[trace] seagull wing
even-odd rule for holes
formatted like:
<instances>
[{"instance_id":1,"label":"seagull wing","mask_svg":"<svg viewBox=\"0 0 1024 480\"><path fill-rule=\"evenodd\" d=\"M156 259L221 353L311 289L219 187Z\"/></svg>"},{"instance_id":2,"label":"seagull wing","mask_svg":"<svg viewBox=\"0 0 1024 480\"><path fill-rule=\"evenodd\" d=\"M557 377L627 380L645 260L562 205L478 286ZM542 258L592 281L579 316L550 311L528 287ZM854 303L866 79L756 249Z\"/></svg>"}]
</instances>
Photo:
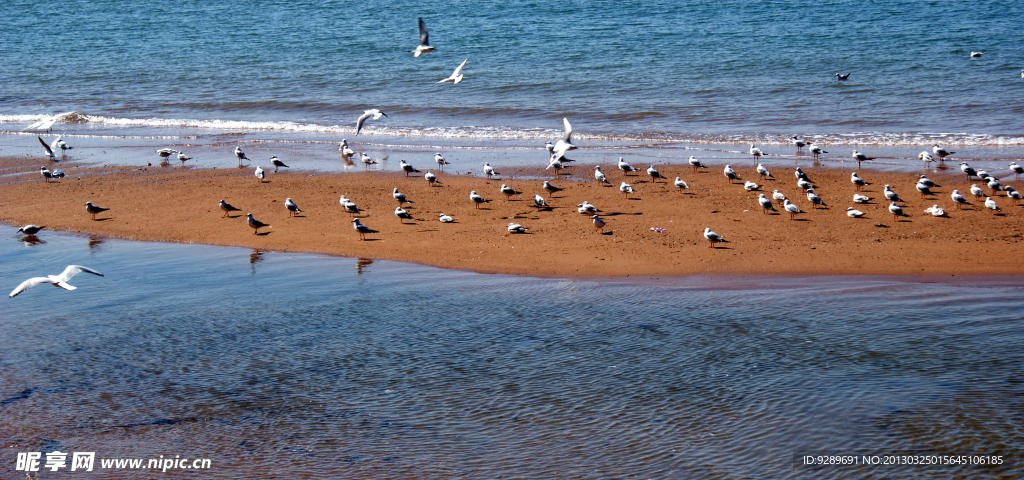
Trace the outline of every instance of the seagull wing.
<instances>
[{"instance_id":1,"label":"seagull wing","mask_svg":"<svg viewBox=\"0 0 1024 480\"><path fill-rule=\"evenodd\" d=\"M429 37L427 29L424 22L422 18L419 18L420 45L429 46Z\"/></svg>"},{"instance_id":2,"label":"seagull wing","mask_svg":"<svg viewBox=\"0 0 1024 480\"><path fill-rule=\"evenodd\" d=\"M567 118L563 118L563 122L565 131L563 138L563 141L570 142L573 131L571 126Z\"/></svg>"},{"instance_id":3,"label":"seagull wing","mask_svg":"<svg viewBox=\"0 0 1024 480\"><path fill-rule=\"evenodd\" d=\"M59 142L60 142L63 136L64 135L60 135L51 143L50 147L50 151L52 152L57 150L59 146Z\"/></svg>"},{"instance_id":4,"label":"seagull wing","mask_svg":"<svg viewBox=\"0 0 1024 480\"><path fill-rule=\"evenodd\" d=\"M366 120L372 115L373 115L372 111L366 111L357 119L356 128L356 134L358 134Z\"/></svg>"},{"instance_id":5,"label":"seagull wing","mask_svg":"<svg viewBox=\"0 0 1024 480\"><path fill-rule=\"evenodd\" d=\"M49 277L35 277L27 280L23 282L10 293L8 297L13 297L28 289L37 285L50 282Z\"/></svg>"},{"instance_id":6,"label":"seagull wing","mask_svg":"<svg viewBox=\"0 0 1024 480\"><path fill-rule=\"evenodd\" d=\"M455 69L452 75L452 78L458 77L466 64L468 60L468 58L467 58Z\"/></svg>"},{"instance_id":7,"label":"seagull wing","mask_svg":"<svg viewBox=\"0 0 1024 480\"><path fill-rule=\"evenodd\" d=\"M59 282L66 282L79 273L84 272L94 274L100 276L104 276L99 272L83 266L75 265L70 265L58 276Z\"/></svg>"},{"instance_id":8,"label":"seagull wing","mask_svg":"<svg viewBox=\"0 0 1024 480\"><path fill-rule=\"evenodd\" d=\"M37 135L37 138L47 152L49 156L54 156L53 151L53 150L46 142L42 140L40 136Z\"/></svg>"}]
</instances>

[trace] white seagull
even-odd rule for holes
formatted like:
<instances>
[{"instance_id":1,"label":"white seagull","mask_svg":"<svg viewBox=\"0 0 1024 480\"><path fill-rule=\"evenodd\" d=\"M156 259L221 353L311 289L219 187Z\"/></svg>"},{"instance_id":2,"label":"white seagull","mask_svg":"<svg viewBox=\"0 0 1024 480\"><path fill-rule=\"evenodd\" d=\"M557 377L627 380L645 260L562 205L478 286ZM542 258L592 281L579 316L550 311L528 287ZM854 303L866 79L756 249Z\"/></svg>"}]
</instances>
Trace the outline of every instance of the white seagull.
<instances>
[{"instance_id":1,"label":"white seagull","mask_svg":"<svg viewBox=\"0 0 1024 480\"><path fill-rule=\"evenodd\" d=\"M990 197L986 197L985 205L986 207L994 212L1001 212L1001 210L997 205L995 201Z\"/></svg>"},{"instance_id":2,"label":"white seagull","mask_svg":"<svg viewBox=\"0 0 1024 480\"><path fill-rule=\"evenodd\" d=\"M365 240L365 235L369 233L379 233L376 231L371 229L367 226L361 223L359 218L353 218L353 228L359 233L361 242Z\"/></svg>"},{"instance_id":3,"label":"white seagull","mask_svg":"<svg viewBox=\"0 0 1024 480\"><path fill-rule=\"evenodd\" d=\"M634 192L632 188L628 183L624 182L623 181L620 185L619 190L623 193L628 197L629 194Z\"/></svg>"},{"instance_id":4,"label":"white seagull","mask_svg":"<svg viewBox=\"0 0 1024 480\"><path fill-rule=\"evenodd\" d=\"M490 163L484 163L483 166L483 171L489 181L491 177L496 175L500 175L500 173L496 172L493 167L488 164Z\"/></svg>"},{"instance_id":5,"label":"white seagull","mask_svg":"<svg viewBox=\"0 0 1024 480\"><path fill-rule=\"evenodd\" d=\"M733 180L737 180L740 179L736 173L731 167L731 165L726 165L723 171L725 177L733 184Z\"/></svg>"},{"instance_id":6,"label":"white seagull","mask_svg":"<svg viewBox=\"0 0 1024 480\"><path fill-rule=\"evenodd\" d=\"M219 202L219 208L224 211L224 215L222 215L222 218L229 217L231 212L235 211L239 211L241 210L233 206L228 203L223 199Z\"/></svg>"},{"instance_id":7,"label":"white seagull","mask_svg":"<svg viewBox=\"0 0 1024 480\"><path fill-rule=\"evenodd\" d=\"M858 162L858 168L860 168L862 161L867 161L876 159L874 157L870 157L857 151L858 150L852 150L852 158Z\"/></svg>"},{"instance_id":8,"label":"white seagull","mask_svg":"<svg viewBox=\"0 0 1024 480\"><path fill-rule=\"evenodd\" d=\"M170 156L174 154L179 153L177 151L169 148L164 148L157 151L158 155L162 158L160 159L165 159Z\"/></svg>"},{"instance_id":9,"label":"white seagull","mask_svg":"<svg viewBox=\"0 0 1024 480\"><path fill-rule=\"evenodd\" d=\"M785 200L786 196L782 193L777 190L773 190L773 199L776 201L781 202Z\"/></svg>"},{"instance_id":10,"label":"white seagull","mask_svg":"<svg viewBox=\"0 0 1024 480\"><path fill-rule=\"evenodd\" d=\"M861 204L866 203L871 200L871 198L865 195L859 194L854 194L853 197L853 202L856 203Z\"/></svg>"},{"instance_id":11,"label":"white seagull","mask_svg":"<svg viewBox=\"0 0 1024 480\"><path fill-rule=\"evenodd\" d=\"M926 185L929 187L941 187L941 185L936 184L931 180L927 178L923 173L918 179L918 183L921 183Z\"/></svg>"},{"instance_id":12,"label":"white seagull","mask_svg":"<svg viewBox=\"0 0 1024 480\"><path fill-rule=\"evenodd\" d=\"M596 214L592 216L592 220L595 227L598 232L601 232L605 226L605 221L598 216Z\"/></svg>"},{"instance_id":13,"label":"white seagull","mask_svg":"<svg viewBox=\"0 0 1024 480\"><path fill-rule=\"evenodd\" d=\"M552 194L563 190L563 188L558 187L551 184L550 183L550 182L545 180L542 185L542 189Z\"/></svg>"},{"instance_id":14,"label":"white seagull","mask_svg":"<svg viewBox=\"0 0 1024 480\"><path fill-rule=\"evenodd\" d=\"M271 226L255 219L251 213L247 213L247 223L250 227L254 229L253 235L257 235L259 228L264 227L271 228Z\"/></svg>"},{"instance_id":15,"label":"white seagull","mask_svg":"<svg viewBox=\"0 0 1024 480\"><path fill-rule=\"evenodd\" d=\"M848 207L847 211L847 215L851 218L859 218L863 216L865 214L861 211L857 210L852 207Z\"/></svg>"},{"instance_id":16,"label":"white seagull","mask_svg":"<svg viewBox=\"0 0 1024 480\"><path fill-rule=\"evenodd\" d=\"M915 186L923 198L924 196L933 194L932 193L929 188L926 184L919 182L917 182Z\"/></svg>"},{"instance_id":17,"label":"white seagull","mask_svg":"<svg viewBox=\"0 0 1024 480\"><path fill-rule=\"evenodd\" d=\"M785 199L783 207L790 215L792 220L794 218L795 214L799 213L803 213L796 205L792 203L787 199Z\"/></svg>"},{"instance_id":18,"label":"white seagull","mask_svg":"<svg viewBox=\"0 0 1024 480\"><path fill-rule=\"evenodd\" d=\"M789 139L798 150L807 145L807 142L800 138L796 136L794 136Z\"/></svg>"},{"instance_id":19,"label":"white seagull","mask_svg":"<svg viewBox=\"0 0 1024 480\"><path fill-rule=\"evenodd\" d=\"M275 156L272 156L270 160L272 164L275 168L274 172L277 172L280 167L289 168L289 166L285 164Z\"/></svg>"},{"instance_id":20,"label":"white seagull","mask_svg":"<svg viewBox=\"0 0 1024 480\"><path fill-rule=\"evenodd\" d=\"M355 151L350 148L348 144L346 139L343 139L339 145L339 149L346 158L349 158L355 155Z\"/></svg>"},{"instance_id":21,"label":"white seagull","mask_svg":"<svg viewBox=\"0 0 1024 480\"><path fill-rule=\"evenodd\" d=\"M436 182L437 184L437 179L436 175L429 171L424 175L424 177L430 186L433 186Z\"/></svg>"},{"instance_id":22,"label":"white seagull","mask_svg":"<svg viewBox=\"0 0 1024 480\"><path fill-rule=\"evenodd\" d=\"M368 170L369 166L373 164L378 164L377 160L372 159L369 155L364 152L360 152L360 160L364 165L364 167Z\"/></svg>"},{"instance_id":23,"label":"white seagull","mask_svg":"<svg viewBox=\"0 0 1024 480\"><path fill-rule=\"evenodd\" d=\"M904 215L902 208L893 202L888 208L894 219L894 222L898 222L897 217Z\"/></svg>"},{"instance_id":24,"label":"white seagull","mask_svg":"<svg viewBox=\"0 0 1024 480\"><path fill-rule=\"evenodd\" d=\"M521 193L506 185L507 184L502 184L500 188L500 192L508 199L513 195L517 195Z\"/></svg>"},{"instance_id":25,"label":"white seagull","mask_svg":"<svg viewBox=\"0 0 1024 480\"><path fill-rule=\"evenodd\" d=\"M807 190L811 189L815 186L812 183L807 180L803 178L800 178L797 183L799 188L800 188L806 191Z\"/></svg>"},{"instance_id":26,"label":"white seagull","mask_svg":"<svg viewBox=\"0 0 1024 480\"><path fill-rule=\"evenodd\" d=\"M816 205L821 205L827 208L827 206L823 201L819 195L815 193L813 189L807 189L806 194L808 199L812 204L812 208L816 208Z\"/></svg>"},{"instance_id":27,"label":"white seagull","mask_svg":"<svg viewBox=\"0 0 1024 480\"><path fill-rule=\"evenodd\" d=\"M609 183L605 175L601 170L601 166L595 166L595 178L598 182L607 184Z\"/></svg>"},{"instance_id":28,"label":"white seagull","mask_svg":"<svg viewBox=\"0 0 1024 480\"><path fill-rule=\"evenodd\" d=\"M52 174L45 166L41 166L40 169L40 173L43 178L44 178L44 182L49 182L53 175Z\"/></svg>"},{"instance_id":29,"label":"white seagull","mask_svg":"<svg viewBox=\"0 0 1024 480\"><path fill-rule=\"evenodd\" d=\"M533 198L533 206L537 207L538 208L549 208L544 198L539 195L535 194Z\"/></svg>"},{"instance_id":30,"label":"white seagull","mask_svg":"<svg viewBox=\"0 0 1024 480\"><path fill-rule=\"evenodd\" d=\"M940 161L944 161L945 157L957 153L948 150L939 146L938 144L934 144L932 150L933 154L939 157Z\"/></svg>"},{"instance_id":31,"label":"white seagull","mask_svg":"<svg viewBox=\"0 0 1024 480\"><path fill-rule=\"evenodd\" d=\"M975 184L972 184L970 191L975 198L977 199L983 196L984 196L983 190Z\"/></svg>"},{"instance_id":32,"label":"white seagull","mask_svg":"<svg viewBox=\"0 0 1024 480\"><path fill-rule=\"evenodd\" d=\"M708 247L714 249L714 244L720 242L729 243L716 233L710 230L707 226L704 231L704 236L710 243Z\"/></svg>"},{"instance_id":33,"label":"white seagull","mask_svg":"<svg viewBox=\"0 0 1024 480\"><path fill-rule=\"evenodd\" d=\"M356 124L356 135L358 135L366 120L371 118L371 116L373 120L378 120L381 116L388 117L385 113L378 109L373 109L369 110L366 110L362 115L358 117Z\"/></svg>"},{"instance_id":34,"label":"white seagull","mask_svg":"<svg viewBox=\"0 0 1024 480\"><path fill-rule=\"evenodd\" d=\"M404 159L400 159L399 166L401 170L405 172L407 177L411 173L422 173L417 169L416 169L404 160Z\"/></svg>"},{"instance_id":35,"label":"white seagull","mask_svg":"<svg viewBox=\"0 0 1024 480\"><path fill-rule=\"evenodd\" d=\"M892 202L902 202L898 194L891 189L890 185L884 185L884 195L886 199Z\"/></svg>"},{"instance_id":36,"label":"white seagull","mask_svg":"<svg viewBox=\"0 0 1024 480\"><path fill-rule=\"evenodd\" d=\"M651 177L653 182L657 183L657 179L662 178L660 179L664 179L666 178L651 165L646 171L649 176Z\"/></svg>"},{"instance_id":37,"label":"white seagull","mask_svg":"<svg viewBox=\"0 0 1024 480\"><path fill-rule=\"evenodd\" d=\"M442 223L451 223L454 221L453 217L447 215L442 212L439 216L439 221Z\"/></svg>"},{"instance_id":38,"label":"white seagull","mask_svg":"<svg viewBox=\"0 0 1024 480\"><path fill-rule=\"evenodd\" d=\"M799 180L799 179L803 179L809 181L808 175L804 172L803 172L801 168L797 167L794 172L795 177Z\"/></svg>"},{"instance_id":39,"label":"white seagull","mask_svg":"<svg viewBox=\"0 0 1024 480\"><path fill-rule=\"evenodd\" d=\"M37 277L31 278L23 282L14 289L8 296L13 297L34 286L46 283L50 283L55 286L69 290L75 290L77 287L68 284L67 282L77 274L83 272L90 273L99 276L104 276L99 272L83 266L75 265L70 265L59 275L49 275L45 277Z\"/></svg>"},{"instance_id":40,"label":"white seagull","mask_svg":"<svg viewBox=\"0 0 1024 480\"><path fill-rule=\"evenodd\" d=\"M759 195L758 201L763 209L762 211L766 214L770 211L776 211L773 204L772 205L772 200L768 199L763 193Z\"/></svg>"},{"instance_id":41,"label":"white seagull","mask_svg":"<svg viewBox=\"0 0 1024 480\"><path fill-rule=\"evenodd\" d=\"M410 200L408 200L405 194L401 192L395 187L393 190L393 198L398 201L400 206L406 203L415 203Z\"/></svg>"},{"instance_id":42,"label":"white seagull","mask_svg":"<svg viewBox=\"0 0 1024 480\"><path fill-rule=\"evenodd\" d=\"M443 171L444 165L449 165L450 163L445 160L443 156L439 153L435 153L434 157L435 161L438 165L441 171Z\"/></svg>"},{"instance_id":43,"label":"white seagull","mask_svg":"<svg viewBox=\"0 0 1024 480\"><path fill-rule=\"evenodd\" d=\"M249 160L239 146L236 146L234 153L240 164L244 160L248 161ZM163 154L163 150L170 150L168 149L164 149L157 152L164 156L168 156Z\"/></svg>"},{"instance_id":44,"label":"white seagull","mask_svg":"<svg viewBox=\"0 0 1024 480\"><path fill-rule=\"evenodd\" d=\"M934 160L933 156L928 152L927 151L923 151L919 153L918 158L923 161L927 164L933 162Z\"/></svg>"},{"instance_id":45,"label":"white seagull","mask_svg":"<svg viewBox=\"0 0 1024 480\"><path fill-rule=\"evenodd\" d=\"M679 177L676 177L674 183L675 187L680 190L680 191L684 189L688 189L689 187L687 183Z\"/></svg>"},{"instance_id":46,"label":"white seagull","mask_svg":"<svg viewBox=\"0 0 1024 480\"><path fill-rule=\"evenodd\" d=\"M414 49L409 52L414 53L414 57L418 57L422 54L434 51L434 47L429 45L429 35L425 23L422 18L418 18L419 28L419 45Z\"/></svg>"},{"instance_id":47,"label":"white seagull","mask_svg":"<svg viewBox=\"0 0 1024 480\"><path fill-rule=\"evenodd\" d=\"M284 204L289 213L289 218L297 214L302 212L297 205L293 202L291 198L287 198Z\"/></svg>"},{"instance_id":48,"label":"white seagull","mask_svg":"<svg viewBox=\"0 0 1024 480\"><path fill-rule=\"evenodd\" d=\"M925 213L929 213L936 217L941 217L946 215L945 211L940 207L936 203L934 205L924 210Z\"/></svg>"},{"instance_id":49,"label":"white seagull","mask_svg":"<svg viewBox=\"0 0 1024 480\"><path fill-rule=\"evenodd\" d=\"M973 51L971 52L970 53L970 57L973 58L979 58L985 53L984 51L980 52L977 52Z\"/></svg>"},{"instance_id":50,"label":"white seagull","mask_svg":"<svg viewBox=\"0 0 1024 480\"><path fill-rule=\"evenodd\" d=\"M513 223L509 223L507 229L509 233L525 233L528 229L519 224Z\"/></svg>"},{"instance_id":51,"label":"white seagull","mask_svg":"<svg viewBox=\"0 0 1024 480\"><path fill-rule=\"evenodd\" d=\"M578 212L581 214L589 214L594 213L600 211L596 207L588 202L589 201L584 200L581 204L578 205Z\"/></svg>"},{"instance_id":52,"label":"white seagull","mask_svg":"<svg viewBox=\"0 0 1024 480\"><path fill-rule=\"evenodd\" d=\"M475 204L475 208L479 209L479 204L485 203L485 199L475 191L471 191L469 198Z\"/></svg>"},{"instance_id":53,"label":"white seagull","mask_svg":"<svg viewBox=\"0 0 1024 480\"><path fill-rule=\"evenodd\" d=\"M701 168L706 168L706 166L701 163L696 157L692 156L690 156L688 160L689 165L692 167L695 172L696 172Z\"/></svg>"},{"instance_id":54,"label":"white seagull","mask_svg":"<svg viewBox=\"0 0 1024 480\"><path fill-rule=\"evenodd\" d=\"M618 168L624 172L627 176L629 172L634 172L639 171L633 167L621 157L619 157L618 162Z\"/></svg>"},{"instance_id":55,"label":"white seagull","mask_svg":"<svg viewBox=\"0 0 1024 480\"><path fill-rule=\"evenodd\" d=\"M754 158L755 163L757 163L758 162L760 157L764 155L764 153L758 148L756 148L754 144L751 144L750 147L749 152Z\"/></svg>"},{"instance_id":56,"label":"white seagull","mask_svg":"<svg viewBox=\"0 0 1024 480\"><path fill-rule=\"evenodd\" d=\"M967 162L960 162L960 168L965 175L967 175L969 182L972 177L977 175L975 169L969 166Z\"/></svg>"},{"instance_id":57,"label":"white seagull","mask_svg":"<svg viewBox=\"0 0 1024 480\"><path fill-rule=\"evenodd\" d=\"M809 148L810 152L812 153L815 160L817 160L822 153L827 153L829 152L825 151L820 147L810 143Z\"/></svg>"},{"instance_id":58,"label":"white seagull","mask_svg":"<svg viewBox=\"0 0 1024 480\"><path fill-rule=\"evenodd\" d=\"M750 181L746 181L744 184L744 189L747 191L754 191L759 189L760 187L759 185L755 183Z\"/></svg>"},{"instance_id":59,"label":"white seagull","mask_svg":"<svg viewBox=\"0 0 1024 480\"><path fill-rule=\"evenodd\" d=\"M965 197L956 190L954 189L950 196L956 205L958 210L962 209L962 205L971 205L967 201Z\"/></svg>"},{"instance_id":60,"label":"white seagull","mask_svg":"<svg viewBox=\"0 0 1024 480\"><path fill-rule=\"evenodd\" d=\"M1015 179L1019 179L1021 174L1024 174L1024 167L1022 167L1018 165L1014 162L1012 162L1009 166L1010 171L1014 173L1015 175Z\"/></svg>"},{"instance_id":61,"label":"white seagull","mask_svg":"<svg viewBox=\"0 0 1024 480\"><path fill-rule=\"evenodd\" d=\"M397 206L394 212L395 216L401 221L399 222L404 224L404 219L414 220L408 212L400 206Z\"/></svg>"},{"instance_id":62,"label":"white seagull","mask_svg":"<svg viewBox=\"0 0 1024 480\"><path fill-rule=\"evenodd\" d=\"M340 195L340 203L347 213L351 215L359 214L360 210L354 202L353 202L344 195Z\"/></svg>"},{"instance_id":63,"label":"white seagull","mask_svg":"<svg viewBox=\"0 0 1024 480\"><path fill-rule=\"evenodd\" d=\"M757 173L763 177L761 178L767 178L769 177L774 178L763 164L758 163L756 169Z\"/></svg>"},{"instance_id":64,"label":"white seagull","mask_svg":"<svg viewBox=\"0 0 1024 480\"><path fill-rule=\"evenodd\" d=\"M575 150L577 147L571 143L571 138L573 130L567 118L563 118L564 132L563 137L557 140L551 151L557 160L563 158L566 152L570 150Z\"/></svg>"},{"instance_id":65,"label":"white seagull","mask_svg":"<svg viewBox=\"0 0 1024 480\"><path fill-rule=\"evenodd\" d=\"M463 75L461 72L465 65L469 58L467 58L459 65L449 77L437 82L439 84L447 82L451 82L454 84L460 83L463 79Z\"/></svg>"},{"instance_id":66,"label":"white seagull","mask_svg":"<svg viewBox=\"0 0 1024 480\"><path fill-rule=\"evenodd\" d=\"M56 139L54 143L61 149L62 153L62 155L66 155L66 150L72 149L74 148L70 146L62 140L62 135Z\"/></svg>"},{"instance_id":67,"label":"white seagull","mask_svg":"<svg viewBox=\"0 0 1024 480\"><path fill-rule=\"evenodd\" d=\"M855 184L857 192L861 191L862 187L870 184L865 181L854 171L851 175L851 183Z\"/></svg>"},{"instance_id":68,"label":"white seagull","mask_svg":"<svg viewBox=\"0 0 1024 480\"><path fill-rule=\"evenodd\" d=\"M1007 186L1003 188L1006 192L1008 197L1014 200L1014 205L1016 206L1018 201L1022 199L1022 195L1011 186Z\"/></svg>"},{"instance_id":69,"label":"white seagull","mask_svg":"<svg viewBox=\"0 0 1024 480\"><path fill-rule=\"evenodd\" d=\"M192 158L188 156L181 152L177 152L177 158L182 164L183 166L186 161L191 159Z\"/></svg>"},{"instance_id":70,"label":"white seagull","mask_svg":"<svg viewBox=\"0 0 1024 480\"><path fill-rule=\"evenodd\" d=\"M29 224L22 227L16 231L22 233L29 236L34 235L46 227L44 226L38 226L33 224Z\"/></svg>"},{"instance_id":71,"label":"white seagull","mask_svg":"<svg viewBox=\"0 0 1024 480\"><path fill-rule=\"evenodd\" d=\"M45 150L47 157L51 159L51 160L55 158L54 151L56 147L52 147L45 142L41 137L37 135L37 140L41 143Z\"/></svg>"},{"instance_id":72,"label":"white seagull","mask_svg":"<svg viewBox=\"0 0 1024 480\"><path fill-rule=\"evenodd\" d=\"M254 176L262 183L263 183L265 177L265 173L263 169L259 166L257 166L254 172Z\"/></svg>"}]
</instances>

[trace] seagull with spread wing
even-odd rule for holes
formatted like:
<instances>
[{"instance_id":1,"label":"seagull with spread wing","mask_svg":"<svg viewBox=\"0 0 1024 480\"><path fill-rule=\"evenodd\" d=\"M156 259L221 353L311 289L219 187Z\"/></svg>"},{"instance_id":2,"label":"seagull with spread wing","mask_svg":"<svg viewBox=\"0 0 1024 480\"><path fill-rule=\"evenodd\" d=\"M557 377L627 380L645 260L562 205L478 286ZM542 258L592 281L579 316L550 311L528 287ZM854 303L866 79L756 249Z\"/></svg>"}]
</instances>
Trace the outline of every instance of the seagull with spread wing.
<instances>
[{"instance_id":1,"label":"seagull with spread wing","mask_svg":"<svg viewBox=\"0 0 1024 480\"><path fill-rule=\"evenodd\" d=\"M77 287L67 284L69 280L79 273L85 272L100 276L104 276L99 272L83 266L74 265L70 265L59 275L49 275L45 277L37 277L31 278L23 282L10 293L8 297L13 297L34 286L46 283L50 283L55 286L69 290L75 290Z\"/></svg>"}]
</instances>

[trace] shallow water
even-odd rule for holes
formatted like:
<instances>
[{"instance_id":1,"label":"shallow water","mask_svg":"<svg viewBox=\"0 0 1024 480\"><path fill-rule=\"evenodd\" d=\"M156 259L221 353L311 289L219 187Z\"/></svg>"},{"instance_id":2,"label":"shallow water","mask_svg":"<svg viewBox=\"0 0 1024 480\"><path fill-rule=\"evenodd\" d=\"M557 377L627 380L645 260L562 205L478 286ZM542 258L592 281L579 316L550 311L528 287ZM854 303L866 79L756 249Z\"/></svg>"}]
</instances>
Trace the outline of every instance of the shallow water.
<instances>
[{"instance_id":1,"label":"shallow water","mask_svg":"<svg viewBox=\"0 0 1024 480\"><path fill-rule=\"evenodd\" d=\"M786 277L714 277L597 281L486 275L383 261L253 251L235 248L119 241L43 231L34 245L20 241L12 228L0 226L0 280L10 288L33 274L56 273L72 262L95 268L106 276L76 275L72 293L42 285L4 302L0 336L0 468L13 472L14 454L24 451L95 451L104 458L175 456L212 459L209 478L850 478L1020 475L1024 440L1024 307L1020 277L975 278ZM1003 454L1017 463L1000 467L794 467L794 455L851 453ZM118 477L152 478L152 474L117 470Z\"/></svg>"}]
</instances>

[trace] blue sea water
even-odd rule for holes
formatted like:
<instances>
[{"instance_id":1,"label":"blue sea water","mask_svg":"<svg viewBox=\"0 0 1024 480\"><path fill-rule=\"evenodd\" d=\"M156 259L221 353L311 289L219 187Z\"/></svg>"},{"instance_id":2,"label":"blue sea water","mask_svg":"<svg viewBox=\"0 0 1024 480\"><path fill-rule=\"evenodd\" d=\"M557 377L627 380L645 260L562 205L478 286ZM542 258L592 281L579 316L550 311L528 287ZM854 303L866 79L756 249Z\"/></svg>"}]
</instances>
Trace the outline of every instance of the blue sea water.
<instances>
[{"instance_id":1,"label":"blue sea water","mask_svg":"<svg viewBox=\"0 0 1024 480\"><path fill-rule=\"evenodd\" d=\"M367 127L368 135L548 139L559 130L562 116L571 117L580 139L665 139L725 142L780 142L792 135L817 135L818 143L909 144L1020 145L1024 56L1024 5L1016 2L855 1L523 2L300 1L280 2L154 0L141 3L110 0L48 3L16 0L0 3L4 67L0 71L0 129L14 133L43 115L79 111L78 123L60 127L71 133L95 135L163 135L173 137L256 130L352 135L355 117L364 109L381 108L390 116ZM416 18L424 18L436 51L414 59L409 51L418 43ZM467 57L466 80L459 85L434 85ZM836 81L835 72L853 72L848 82ZM982 58L969 58L970 51L986 51Z\"/></svg>"}]
</instances>

